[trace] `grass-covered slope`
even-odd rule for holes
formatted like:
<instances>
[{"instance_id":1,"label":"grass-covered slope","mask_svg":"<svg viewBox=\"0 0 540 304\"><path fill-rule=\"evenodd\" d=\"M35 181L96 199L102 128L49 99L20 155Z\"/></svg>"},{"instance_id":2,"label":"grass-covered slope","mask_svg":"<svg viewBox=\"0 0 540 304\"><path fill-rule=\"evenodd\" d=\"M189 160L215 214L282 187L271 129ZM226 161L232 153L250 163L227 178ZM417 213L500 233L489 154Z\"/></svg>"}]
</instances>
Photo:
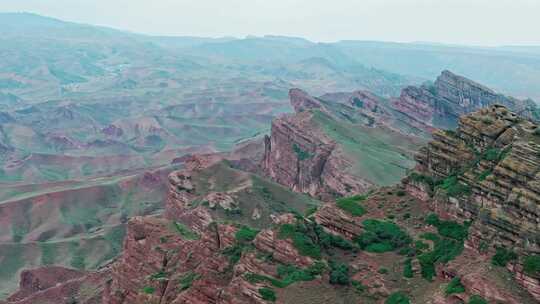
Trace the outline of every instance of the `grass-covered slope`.
<instances>
[{"instance_id":1,"label":"grass-covered slope","mask_svg":"<svg viewBox=\"0 0 540 304\"><path fill-rule=\"evenodd\" d=\"M378 185L391 185L397 183L405 176L407 171L413 167L415 163L413 157L415 151L420 147L424 140L421 138L410 137L383 127L369 127L364 124L345 119L340 119L322 112L316 111L313 117L314 124L339 145L345 153L347 158L353 160L353 165L350 169L351 174L362 177Z\"/></svg>"},{"instance_id":2,"label":"grass-covered slope","mask_svg":"<svg viewBox=\"0 0 540 304\"><path fill-rule=\"evenodd\" d=\"M234 197L235 205L231 210L227 210L217 207L212 210L212 213L224 221L231 221L257 228L263 228L271 225L270 214L279 214L291 212L298 214L304 214L313 207L319 206L321 202L304 194L294 192L287 188L260 176L232 168L227 162L222 162L202 171L193 177L197 191L198 203L207 205L208 203L204 198L209 194L215 192L221 192L226 193ZM254 217L254 213L260 215Z\"/></svg>"}]
</instances>

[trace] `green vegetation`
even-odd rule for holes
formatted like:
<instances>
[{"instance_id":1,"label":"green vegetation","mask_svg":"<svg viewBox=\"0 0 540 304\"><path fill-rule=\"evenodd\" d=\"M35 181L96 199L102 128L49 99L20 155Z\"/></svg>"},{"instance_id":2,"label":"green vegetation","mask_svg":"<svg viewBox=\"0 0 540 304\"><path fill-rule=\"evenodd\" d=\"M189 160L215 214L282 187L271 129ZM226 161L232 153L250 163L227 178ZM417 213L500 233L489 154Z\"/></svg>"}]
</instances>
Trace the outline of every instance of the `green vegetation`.
<instances>
[{"instance_id":1,"label":"green vegetation","mask_svg":"<svg viewBox=\"0 0 540 304\"><path fill-rule=\"evenodd\" d=\"M492 258L491 263L496 266L505 267L509 262L517 259L517 254L511 250L503 247L497 247L496 249L496 253Z\"/></svg>"},{"instance_id":2,"label":"green vegetation","mask_svg":"<svg viewBox=\"0 0 540 304\"><path fill-rule=\"evenodd\" d=\"M403 275L406 278L411 278L414 276L412 266L412 258L411 260L410 258L406 260L404 264Z\"/></svg>"},{"instance_id":3,"label":"green vegetation","mask_svg":"<svg viewBox=\"0 0 540 304\"><path fill-rule=\"evenodd\" d=\"M126 231L125 226L116 226L111 229L105 233L104 238L110 246L110 252L104 256L103 260L108 260L113 258L117 256L121 253L123 241L125 236Z\"/></svg>"},{"instance_id":4,"label":"green vegetation","mask_svg":"<svg viewBox=\"0 0 540 304\"><path fill-rule=\"evenodd\" d=\"M430 248L430 246L422 241L420 240L418 240L414 242L415 249L419 252L421 252Z\"/></svg>"},{"instance_id":5,"label":"green vegetation","mask_svg":"<svg viewBox=\"0 0 540 304\"><path fill-rule=\"evenodd\" d=\"M13 223L11 227L12 235L12 240L14 243L18 243L22 241L22 240L28 232L28 228L26 227L18 226L14 224Z\"/></svg>"},{"instance_id":6,"label":"green vegetation","mask_svg":"<svg viewBox=\"0 0 540 304\"><path fill-rule=\"evenodd\" d=\"M273 302L277 300L277 298L274 290L270 288L265 287L258 289L260 296L261 294L262 299L268 301Z\"/></svg>"},{"instance_id":7,"label":"green vegetation","mask_svg":"<svg viewBox=\"0 0 540 304\"><path fill-rule=\"evenodd\" d=\"M231 265L234 265L240 260L242 253L250 248L250 246L245 246L247 245L241 243L237 243L233 245L226 248L221 253L229 257L229 261Z\"/></svg>"},{"instance_id":8,"label":"green vegetation","mask_svg":"<svg viewBox=\"0 0 540 304\"><path fill-rule=\"evenodd\" d=\"M454 277L446 287L445 292L446 296L447 295L458 293L462 293L465 292L465 288L462 284L459 277Z\"/></svg>"},{"instance_id":9,"label":"green vegetation","mask_svg":"<svg viewBox=\"0 0 540 304\"><path fill-rule=\"evenodd\" d=\"M453 175L452 175L443 180L439 187L444 190L445 190L448 195L453 197L465 195L470 195L471 193L471 187L462 183L458 180L457 176Z\"/></svg>"},{"instance_id":10,"label":"green vegetation","mask_svg":"<svg viewBox=\"0 0 540 304\"><path fill-rule=\"evenodd\" d=\"M305 217L309 217L313 214L317 212L318 208L317 206L312 206L307 209L306 209L305 213Z\"/></svg>"},{"instance_id":11,"label":"green vegetation","mask_svg":"<svg viewBox=\"0 0 540 304\"><path fill-rule=\"evenodd\" d=\"M532 255L524 258L523 266L524 268L525 273L529 275L536 275L540 274L540 255Z\"/></svg>"},{"instance_id":12,"label":"green vegetation","mask_svg":"<svg viewBox=\"0 0 540 304\"><path fill-rule=\"evenodd\" d=\"M39 246L41 250L41 264L44 265L52 265L55 263L56 255L57 254L55 245L50 243L39 243Z\"/></svg>"},{"instance_id":13,"label":"green vegetation","mask_svg":"<svg viewBox=\"0 0 540 304\"><path fill-rule=\"evenodd\" d=\"M317 259L321 258L321 250L319 246L309 237L307 228L303 225L284 224L280 228L279 232L278 237L283 239L288 238L292 239L294 247L298 250L301 255L308 256Z\"/></svg>"},{"instance_id":14,"label":"green vegetation","mask_svg":"<svg viewBox=\"0 0 540 304\"><path fill-rule=\"evenodd\" d=\"M145 286L144 288L143 286L142 292L146 294L153 294L156 290L156 288L151 286Z\"/></svg>"},{"instance_id":15,"label":"green vegetation","mask_svg":"<svg viewBox=\"0 0 540 304\"><path fill-rule=\"evenodd\" d=\"M102 225L102 223L98 216L99 210L100 210L99 205L72 205L68 206L60 206L60 212L62 221L67 224L76 227L81 226L87 230Z\"/></svg>"},{"instance_id":16,"label":"green vegetation","mask_svg":"<svg viewBox=\"0 0 540 304\"><path fill-rule=\"evenodd\" d=\"M330 261L329 265L330 267L330 273L329 280L330 284L339 285L348 285L350 282L350 270L348 265L343 263L339 263L334 261Z\"/></svg>"},{"instance_id":17,"label":"green vegetation","mask_svg":"<svg viewBox=\"0 0 540 304\"><path fill-rule=\"evenodd\" d=\"M376 184L381 185L392 185L400 181L405 175L408 169L414 167L414 161L409 151L414 151L416 143L401 135L379 128L372 128L353 123L354 118L348 117L343 117L343 119L336 119L321 111L314 111L314 121L319 129L341 146L346 154L350 156L354 163L349 170L352 174L364 177ZM336 116L344 115L336 112Z\"/></svg>"},{"instance_id":18,"label":"green vegetation","mask_svg":"<svg viewBox=\"0 0 540 304\"><path fill-rule=\"evenodd\" d=\"M385 304L410 304L410 301L407 295L402 292L394 292L386 299Z\"/></svg>"},{"instance_id":19,"label":"green vegetation","mask_svg":"<svg viewBox=\"0 0 540 304\"><path fill-rule=\"evenodd\" d=\"M241 242L250 242L254 240L256 236L259 232L259 230L251 228L247 226L243 226L236 232L235 237L236 241Z\"/></svg>"},{"instance_id":20,"label":"green vegetation","mask_svg":"<svg viewBox=\"0 0 540 304\"><path fill-rule=\"evenodd\" d=\"M345 239L338 235L327 233L324 230L320 225L315 225L313 229L316 236L316 240L318 240L318 243L321 248L328 250L332 248L338 248L344 250L352 250L356 247L349 241Z\"/></svg>"},{"instance_id":21,"label":"green vegetation","mask_svg":"<svg viewBox=\"0 0 540 304\"><path fill-rule=\"evenodd\" d=\"M366 212L365 208L359 203L367 198L367 195L356 195L350 197L338 199L336 202L337 207L341 208L340 209L344 210L353 216L361 216L365 214Z\"/></svg>"},{"instance_id":22,"label":"green vegetation","mask_svg":"<svg viewBox=\"0 0 540 304\"><path fill-rule=\"evenodd\" d=\"M477 177L478 182L479 181L484 181L487 177L488 176L492 174L492 170L490 169L488 169L484 171Z\"/></svg>"},{"instance_id":23,"label":"green vegetation","mask_svg":"<svg viewBox=\"0 0 540 304\"><path fill-rule=\"evenodd\" d=\"M253 283L261 282L265 281L270 283L273 287L284 288L296 282L303 281L310 281L321 275L326 268L325 264L317 260L316 262L304 270L293 265L279 265L277 269L279 279L274 278L258 274L250 273L246 274L245 276L247 280Z\"/></svg>"},{"instance_id":24,"label":"green vegetation","mask_svg":"<svg viewBox=\"0 0 540 304\"><path fill-rule=\"evenodd\" d=\"M462 253L464 246L464 242L468 235L468 230L469 224L460 225L452 221L441 221L436 215L432 214L426 218L426 222L436 227L439 233L439 235L431 233L427 233L421 236L424 238L434 242L434 248L431 252L426 252L418 256L421 268L422 277L430 281L435 275L435 263L446 263L452 260Z\"/></svg>"},{"instance_id":25,"label":"green vegetation","mask_svg":"<svg viewBox=\"0 0 540 304\"><path fill-rule=\"evenodd\" d=\"M357 97L354 97L353 100L353 105L357 107L362 108L364 107L364 102Z\"/></svg>"},{"instance_id":26,"label":"green vegetation","mask_svg":"<svg viewBox=\"0 0 540 304\"><path fill-rule=\"evenodd\" d=\"M196 240L200 238L200 236L196 233L194 232L188 227L182 223L178 222L173 222L173 224L175 231L179 233L181 236L187 240Z\"/></svg>"},{"instance_id":27,"label":"green vegetation","mask_svg":"<svg viewBox=\"0 0 540 304\"><path fill-rule=\"evenodd\" d=\"M364 285L360 282L356 281L351 281L351 285L354 287L357 294L362 295L368 288L368 287Z\"/></svg>"},{"instance_id":28,"label":"green vegetation","mask_svg":"<svg viewBox=\"0 0 540 304\"><path fill-rule=\"evenodd\" d=\"M483 159L489 161L498 161L501 153L501 150L497 148L489 148L483 153L482 158Z\"/></svg>"},{"instance_id":29,"label":"green vegetation","mask_svg":"<svg viewBox=\"0 0 540 304\"><path fill-rule=\"evenodd\" d=\"M80 270L84 270L86 267L85 256L85 252L83 248L81 248L80 244L76 242L72 242L70 245L70 249L72 253L72 257L70 263L72 267Z\"/></svg>"},{"instance_id":30,"label":"green vegetation","mask_svg":"<svg viewBox=\"0 0 540 304\"><path fill-rule=\"evenodd\" d=\"M390 271L386 268L383 267L379 268L378 273L381 274L388 274L389 272Z\"/></svg>"},{"instance_id":31,"label":"green vegetation","mask_svg":"<svg viewBox=\"0 0 540 304\"><path fill-rule=\"evenodd\" d=\"M431 176L424 175L417 172L412 172L409 176L409 178L413 181L420 183L427 184L430 188L433 191L437 183Z\"/></svg>"},{"instance_id":32,"label":"green vegetation","mask_svg":"<svg viewBox=\"0 0 540 304\"><path fill-rule=\"evenodd\" d=\"M251 243L256 236L259 232L259 230L251 228L247 226L242 226L235 234L235 240L236 240L235 244L226 248L222 252L223 254L229 257L230 266L232 267L234 265L239 261L244 251L250 250L254 247Z\"/></svg>"},{"instance_id":33,"label":"green vegetation","mask_svg":"<svg viewBox=\"0 0 540 304\"><path fill-rule=\"evenodd\" d=\"M321 258L322 252L324 250L328 251L334 248L338 248L344 250L352 250L356 247L352 243L339 236L328 233L319 225L308 221L301 222L299 218L296 224L285 224L280 226L278 237L282 239L288 238L292 240L294 247L298 250L301 255L308 256L317 259Z\"/></svg>"},{"instance_id":34,"label":"green vegetation","mask_svg":"<svg viewBox=\"0 0 540 304\"><path fill-rule=\"evenodd\" d=\"M161 281L167 279L167 273L166 273L163 271L159 271L149 276L149 279L152 280Z\"/></svg>"},{"instance_id":35,"label":"green vegetation","mask_svg":"<svg viewBox=\"0 0 540 304\"><path fill-rule=\"evenodd\" d=\"M393 251L408 245L411 243L411 238L399 226L392 222L369 219L364 221L363 220L364 232L356 237L354 241L359 245L361 249L371 252L382 253L382 252Z\"/></svg>"},{"instance_id":36,"label":"green vegetation","mask_svg":"<svg viewBox=\"0 0 540 304\"><path fill-rule=\"evenodd\" d=\"M293 150L296 154L299 160L302 161L311 158L312 156L309 152L305 151L302 149L295 143L294 145L293 143Z\"/></svg>"},{"instance_id":37,"label":"green vegetation","mask_svg":"<svg viewBox=\"0 0 540 304\"><path fill-rule=\"evenodd\" d=\"M200 278L200 274L195 273L193 272L189 272L181 277L180 280L180 290L183 291L188 289L192 286L193 282Z\"/></svg>"},{"instance_id":38,"label":"green vegetation","mask_svg":"<svg viewBox=\"0 0 540 304\"><path fill-rule=\"evenodd\" d=\"M468 304L490 304L485 299L480 296L476 295L472 295L469 300Z\"/></svg>"},{"instance_id":39,"label":"green vegetation","mask_svg":"<svg viewBox=\"0 0 540 304\"><path fill-rule=\"evenodd\" d=\"M463 225L461 225L453 221L441 221L436 214L430 214L426 219L426 223L436 227L440 235L457 240L461 240L463 241L467 238L468 234L468 230L470 223L468 222Z\"/></svg>"},{"instance_id":40,"label":"green vegetation","mask_svg":"<svg viewBox=\"0 0 540 304\"><path fill-rule=\"evenodd\" d=\"M0 281L8 282L12 277L16 274L18 270L24 267L25 263L23 253L24 247L20 244L15 244L11 245L2 245L0 248L2 252L3 259L0 259Z\"/></svg>"}]
</instances>

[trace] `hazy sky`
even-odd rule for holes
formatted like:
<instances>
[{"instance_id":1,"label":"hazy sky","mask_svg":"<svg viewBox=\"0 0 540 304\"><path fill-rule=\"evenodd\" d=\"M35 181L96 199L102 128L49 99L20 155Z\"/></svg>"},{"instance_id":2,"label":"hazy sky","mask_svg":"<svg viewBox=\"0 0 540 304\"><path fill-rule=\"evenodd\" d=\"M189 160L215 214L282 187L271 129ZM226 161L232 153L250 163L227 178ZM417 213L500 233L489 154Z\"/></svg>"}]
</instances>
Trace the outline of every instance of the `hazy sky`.
<instances>
[{"instance_id":1,"label":"hazy sky","mask_svg":"<svg viewBox=\"0 0 540 304\"><path fill-rule=\"evenodd\" d=\"M104 25L140 33L172 35L217 36L237 36L273 34L304 37L316 41L331 41L347 39L397 41L426 41L450 43L484 45L519 44L540 44L540 0L0 0L0 11L27 11L77 22Z\"/></svg>"}]
</instances>

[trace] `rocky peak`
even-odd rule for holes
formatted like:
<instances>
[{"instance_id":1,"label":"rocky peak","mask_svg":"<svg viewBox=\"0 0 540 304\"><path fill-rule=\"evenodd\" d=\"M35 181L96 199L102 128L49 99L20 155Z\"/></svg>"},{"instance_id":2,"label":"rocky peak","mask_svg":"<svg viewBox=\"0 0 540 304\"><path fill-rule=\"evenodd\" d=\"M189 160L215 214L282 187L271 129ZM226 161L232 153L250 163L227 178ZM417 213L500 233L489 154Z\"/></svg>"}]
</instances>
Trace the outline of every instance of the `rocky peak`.
<instances>
[{"instance_id":1,"label":"rocky peak","mask_svg":"<svg viewBox=\"0 0 540 304\"><path fill-rule=\"evenodd\" d=\"M289 97L292 105L294 109L297 113L312 109L322 108L320 101L306 93L306 92L300 89L291 89L289 92Z\"/></svg>"},{"instance_id":2,"label":"rocky peak","mask_svg":"<svg viewBox=\"0 0 540 304\"><path fill-rule=\"evenodd\" d=\"M433 84L425 84L419 87L411 86L403 89L399 99L394 100L394 108L409 115L414 117L418 120L423 120L435 127L444 128L454 128L460 116L477 110L486 107L497 104L503 105L510 110L518 113L522 116L532 120L538 120L540 111L534 102L525 99L525 101L502 95L480 84L446 70L442 72Z\"/></svg>"},{"instance_id":3,"label":"rocky peak","mask_svg":"<svg viewBox=\"0 0 540 304\"><path fill-rule=\"evenodd\" d=\"M271 130L271 135L265 137L265 152L261 166L265 174L277 182L299 192L307 193L313 196L325 199L340 195L346 195L365 191L373 184L362 177L353 176L346 172L351 163L343 154L341 148L314 123L314 117L316 110L331 116L329 110L317 99L300 90L292 89L291 94L291 103L297 112L296 114L279 117L273 120Z\"/></svg>"}]
</instances>

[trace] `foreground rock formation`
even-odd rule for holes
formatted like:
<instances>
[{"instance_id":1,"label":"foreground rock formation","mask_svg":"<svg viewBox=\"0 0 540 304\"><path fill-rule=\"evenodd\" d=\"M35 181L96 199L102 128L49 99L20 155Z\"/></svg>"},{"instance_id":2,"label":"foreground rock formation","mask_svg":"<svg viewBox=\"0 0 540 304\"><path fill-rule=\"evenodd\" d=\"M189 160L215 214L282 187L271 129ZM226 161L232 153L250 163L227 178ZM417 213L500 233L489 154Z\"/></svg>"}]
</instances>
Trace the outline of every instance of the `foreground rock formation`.
<instances>
[{"instance_id":1,"label":"foreground rock formation","mask_svg":"<svg viewBox=\"0 0 540 304\"><path fill-rule=\"evenodd\" d=\"M526 288L540 301L540 273L524 274L522 263L527 257L540 254L540 185L538 181L540 170L540 128L535 124L510 112L505 106L495 105L461 117L458 129L454 132L440 131L434 132L434 140L417 155L418 165L415 173L405 180L409 192L418 198L429 202L430 206L441 216L459 221L473 221L467 246L482 252L495 252L495 248L509 248L517 253L519 257L508 266L520 283Z\"/></svg>"}]
</instances>

